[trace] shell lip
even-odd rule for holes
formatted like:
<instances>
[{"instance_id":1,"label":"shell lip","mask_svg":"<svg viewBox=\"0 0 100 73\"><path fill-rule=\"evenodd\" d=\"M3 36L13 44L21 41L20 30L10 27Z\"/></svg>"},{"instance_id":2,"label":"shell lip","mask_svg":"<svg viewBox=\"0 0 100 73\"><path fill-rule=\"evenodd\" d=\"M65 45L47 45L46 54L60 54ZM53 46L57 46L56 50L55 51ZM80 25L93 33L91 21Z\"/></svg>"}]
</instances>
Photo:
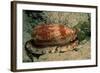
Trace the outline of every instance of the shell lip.
<instances>
[{"instance_id":1,"label":"shell lip","mask_svg":"<svg viewBox=\"0 0 100 73\"><path fill-rule=\"evenodd\" d=\"M74 41L78 41L78 40L77 36L73 41L67 42L65 44L64 40L63 42L55 43L52 44L52 42L39 42L41 41L37 42L33 40L35 39L28 40L31 41L32 46L33 46L37 48L41 48L41 49L49 46L53 47L51 46L60 46L71 45L69 44L76 42Z\"/></svg>"}]
</instances>

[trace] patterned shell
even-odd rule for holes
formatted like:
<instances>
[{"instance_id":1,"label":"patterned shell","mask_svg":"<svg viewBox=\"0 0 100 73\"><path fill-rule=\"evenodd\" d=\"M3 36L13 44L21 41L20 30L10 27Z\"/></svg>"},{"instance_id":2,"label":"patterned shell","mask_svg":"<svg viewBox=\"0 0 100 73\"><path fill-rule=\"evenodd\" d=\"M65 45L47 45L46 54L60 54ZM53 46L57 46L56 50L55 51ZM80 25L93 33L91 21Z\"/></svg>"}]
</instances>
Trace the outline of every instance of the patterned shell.
<instances>
[{"instance_id":1,"label":"patterned shell","mask_svg":"<svg viewBox=\"0 0 100 73\"><path fill-rule=\"evenodd\" d=\"M32 38L33 38L35 44L38 45L64 45L70 43L70 42L75 40L77 36L77 35L76 31L70 28L65 26L66 25L56 24L47 24L49 25L43 24L44 25L40 24L42 25L37 25L37 26L33 28L32 34Z\"/></svg>"}]
</instances>

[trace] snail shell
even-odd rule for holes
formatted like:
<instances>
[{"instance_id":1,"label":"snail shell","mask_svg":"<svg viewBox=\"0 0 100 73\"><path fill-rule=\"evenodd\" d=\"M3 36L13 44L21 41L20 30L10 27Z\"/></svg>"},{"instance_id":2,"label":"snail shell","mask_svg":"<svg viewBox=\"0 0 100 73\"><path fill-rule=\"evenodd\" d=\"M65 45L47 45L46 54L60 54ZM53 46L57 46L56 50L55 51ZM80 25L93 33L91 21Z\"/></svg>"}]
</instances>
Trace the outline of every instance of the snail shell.
<instances>
[{"instance_id":1,"label":"snail shell","mask_svg":"<svg viewBox=\"0 0 100 73\"><path fill-rule=\"evenodd\" d=\"M41 25L37 25L37 26L33 28L32 35L32 39L33 39L35 44L38 45L46 46L47 45L63 45L68 43L76 39L77 35L76 31L64 25L58 24L47 24L49 25L45 24L39 24Z\"/></svg>"}]
</instances>

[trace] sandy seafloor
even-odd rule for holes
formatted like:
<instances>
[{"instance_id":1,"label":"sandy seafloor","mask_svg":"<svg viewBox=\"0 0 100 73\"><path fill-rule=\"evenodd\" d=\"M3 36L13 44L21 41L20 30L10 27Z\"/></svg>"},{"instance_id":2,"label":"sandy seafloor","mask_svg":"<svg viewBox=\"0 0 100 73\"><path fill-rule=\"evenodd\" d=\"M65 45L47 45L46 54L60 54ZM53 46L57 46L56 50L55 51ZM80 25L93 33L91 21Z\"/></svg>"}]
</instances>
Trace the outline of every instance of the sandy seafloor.
<instances>
[{"instance_id":1,"label":"sandy seafloor","mask_svg":"<svg viewBox=\"0 0 100 73\"><path fill-rule=\"evenodd\" d=\"M83 40L77 47L77 51L74 50L70 50L66 52L62 53L51 53L45 54L40 56L39 59L38 59L34 57L33 56L34 62L38 62L51 61L62 61L66 60L64 61L69 60L86 60L91 58L91 44L90 40L86 41L88 40ZM23 62L31 62L30 58L26 55L26 52L23 48ZM49 46L48 48L50 48Z\"/></svg>"}]
</instances>

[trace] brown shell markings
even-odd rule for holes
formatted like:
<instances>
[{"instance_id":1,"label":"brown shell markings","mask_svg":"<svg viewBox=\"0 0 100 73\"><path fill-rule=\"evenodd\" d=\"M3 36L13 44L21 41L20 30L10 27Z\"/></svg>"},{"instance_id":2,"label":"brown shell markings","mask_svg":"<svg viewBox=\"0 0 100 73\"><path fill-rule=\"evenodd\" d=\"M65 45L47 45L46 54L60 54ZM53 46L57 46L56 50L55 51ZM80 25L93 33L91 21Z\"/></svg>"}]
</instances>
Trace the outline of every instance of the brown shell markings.
<instances>
[{"instance_id":1,"label":"brown shell markings","mask_svg":"<svg viewBox=\"0 0 100 73\"><path fill-rule=\"evenodd\" d=\"M62 45L70 43L70 42L75 40L77 38L77 34L76 31L64 25L58 24L47 24L49 25L43 24L44 25L41 24L39 25L37 25L37 26L33 28L32 34L32 38L33 38L35 44L38 45L45 45L43 46L48 45Z\"/></svg>"}]
</instances>

